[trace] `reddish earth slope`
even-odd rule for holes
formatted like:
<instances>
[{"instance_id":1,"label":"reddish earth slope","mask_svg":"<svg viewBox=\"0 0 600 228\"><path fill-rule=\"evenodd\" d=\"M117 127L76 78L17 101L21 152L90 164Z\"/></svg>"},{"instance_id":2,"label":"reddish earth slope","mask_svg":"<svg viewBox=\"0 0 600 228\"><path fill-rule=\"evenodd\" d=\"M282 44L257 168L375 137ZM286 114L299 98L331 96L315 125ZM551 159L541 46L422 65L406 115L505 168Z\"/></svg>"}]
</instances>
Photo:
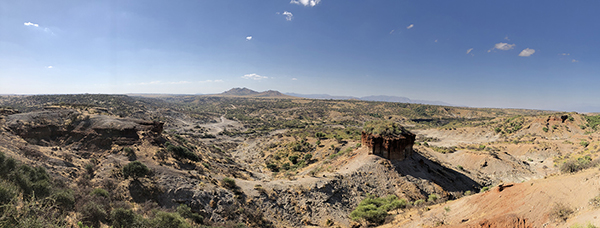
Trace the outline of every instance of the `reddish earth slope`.
<instances>
[{"instance_id":1,"label":"reddish earth slope","mask_svg":"<svg viewBox=\"0 0 600 228\"><path fill-rule=\"evenodd\" d=\"M490 191L466 197L440 205L432 206L430 210L419 215L416 209L396 217L394 222L382 227L430 227L437 226L458 228L486 227L568 227L576 223L581 224L591 223L596 225L600 224L600 210L590 205L589 200L600 194L600 172L596 168L575 174L556 176L538 180L521 183L509 184L500 191L500 187L493 187ZM565 204L575 212L565 221L556 220L550 215L557 203Z\"/></svg>"}]
</instances>

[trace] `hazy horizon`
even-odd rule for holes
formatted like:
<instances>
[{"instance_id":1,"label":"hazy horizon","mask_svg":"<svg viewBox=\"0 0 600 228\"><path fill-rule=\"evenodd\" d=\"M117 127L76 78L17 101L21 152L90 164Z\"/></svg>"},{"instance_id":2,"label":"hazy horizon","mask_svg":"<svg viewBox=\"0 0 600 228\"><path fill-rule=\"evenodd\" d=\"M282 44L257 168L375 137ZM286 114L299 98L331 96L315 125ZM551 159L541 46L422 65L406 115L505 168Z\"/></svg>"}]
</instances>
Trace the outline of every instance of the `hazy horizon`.
<instances>
[{"instance_id":1,"label":"hazy horizon","mask_svg":"<svg viewBox=\"0 0 600 228\"><path fill-rule=\"evenodd\" d=\"M169 1L123 1L8 1L0 2L0 84L0 94L135 94L215 94L237 87L246 87L257 91L276 90L284 93L323 94L360 97L378 95L405 97L415 100L441 101L455 105L474 107L516 108L588 112L600 112L600 92L595 85L600 84L598 60L600 32L593 29L600 2L513 2L505 6L492 2L470 1L455 2L341 1L322 0L240 1Z\"/></svg>"}]
</instances>

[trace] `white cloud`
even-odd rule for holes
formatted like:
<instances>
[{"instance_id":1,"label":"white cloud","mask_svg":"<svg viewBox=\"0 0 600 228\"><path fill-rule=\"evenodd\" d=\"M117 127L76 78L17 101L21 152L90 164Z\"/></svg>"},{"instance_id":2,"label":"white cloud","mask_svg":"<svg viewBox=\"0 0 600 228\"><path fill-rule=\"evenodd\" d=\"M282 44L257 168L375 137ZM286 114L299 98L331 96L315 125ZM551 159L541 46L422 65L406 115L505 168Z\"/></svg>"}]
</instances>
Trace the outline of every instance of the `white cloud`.
<instances>
[{"instance_id":1,"label":"white cloud","mask_svg":"<svg viewBox=\"0 0 600 228\"><path fill-rule=\"evenodd\" d=\"M574 59L570 62L575 63L580 61Z\"/></svg>"},{"instance_id":2,"label":"white cloud","mask_svg":"<svg viewBox=\"0 0 600 228\"><path fill-rule=\"evenodd\" d=\"M293 17L293 14L291 12L285 11L284 10L283 15L287 16L286 17L286 20L289 21L291 21Z\"/></svg>"},{"instance_id":3,"label":"white cloud","mask_svg":"<svg viewBox=\"0 0 600 228\"><path fill-rule=\"evenodd\" d=\"M439 41L436 39L437 40L433 41L437 43Z\"/></svg>"},{"instance_id":4,"label":"white cloud","mask_svg":"<svg viewBox=\"0 0 600 228\"><path fill-rule=\"evenodd\" d=\"M474 49L472 48L471 48L467 50L466 53L467 54L468 54Z\"/></svg>"},{"instance_id":5,"label":"white cloud","mask_svg":"<svg viewBox=\"0 0 600 228\"><path fill-rule=\"evenodd\" d=\"M495 45L495 46L487 51L488 53L495 49L501 50L505 50L504 51L513 49L516 44L510 44L501 42L496 44Z\"/></svg>"},{"instance_id":6,"label":"white cloud","mask_svg":"<svg viewBox=\"0 0 600 228\"><path fill-rule=\"evenodd\" d=\"M407 26L407 29L410 29L414 27L414 24L409 24L411 25Z\"/></svg>"},{"instance_id":7,"label":"white cloud","mask_svg":"<svg viewBox=\"0 0 600 228\"><path fill-rule=\"evenodd\" d=\"M522 51L519 55L520 56L524 57L528 57L535 53L535 50L533 49L527 48L523 50Z\"/></svg>"},{"instance_id":8,"label":"white cloud","mask_svg":"<svg viewBox=\"0 0 600 228\"><path fill-rule=\"evenodd\" d=\"M319 4L321 0L291 0L290 4L296 4L301 5L314 7L315 5Z\"/></svg>"},{"instance_id":9,"label":"white cloud","mask_svg":"<svg viewBox=\"0 0 600 228\"><path fill-rule=\"evenodd\" d=\"M243 76L242 77L242 78L246 79L259 80L266 79L269 77L263 76L256 74L252 73L254 74L247 74Z\"/></svg>"},{"instance_id":10,"label":"white cloud","mask_svg":"<svg viewBox=\"0 0 600 228\"><path fill-rule=\"evenodd\" d=\"M507 36L506 35L504 39L510 41L509 37Z\"/></svg>"},{"instance_id":11,"label":"white cloud","mask_svg":"<svg viewBox=\"0 0 600 228\"><path fill-rule=\"evenodd\" d=\"M293 81L299 80L297 78L293 78L290 80L295 80Z\"/></svg>"},{"instance_id":12,"label":"white cloud","mask_svg":"<svg viewBox=\"0 0 600 228\"><path fill-rule=\"evenodd\" d=\"M562 53L560 54L559 55L567 56L571 54L569 53Z\"/></svg>"},{"instance_id":13,"label":"white cloud","mask_svg":"<svg viewBox=\"0 0 600 228\"><path fill-rule=\"evenodd\" d=\"M37 24L30 22L25 22L24 25L26 26L30 26L39 27L39 24Z\"/></svg>"},{"instance_id":14,"label":"white cloud","mask_svg":"<svg viewBox=\"0 0 600 228\"><path fill-rule=\"evenodd\" d=\"M247 36L246 39L248 41L252 40L253 37L251 36Z\"/></svg>"},{"instance_id":15,"label":"white cloud","mask_svg":"<svg viewBox=\"0 0 600 228\"><path fill-rule=\"evenodd\" d=\"M388 33L390 34L394 33L395 30L392 30Z\"/></svg>"},{"instance_id":16,"label":"white cloud","mask_svg":"<svg viewBox=\"0 0 600 228\"><path fill-rule=\"evenodd\" d=\"M501 43L495 44L495 49L504 50L509 50L514 48L515 44L511 44L505 43L499 42Z\"/></svg>"},{"instance_id":17,"label":"white cloud","mask_svg":"<svg viewBox=\"0 0 600 228\"><path fill-rule=\"evenodd\" d=\"M52 67L54 66L48 66L45 68L50 69L54 68Z\"/></svg>"}]
</instances>

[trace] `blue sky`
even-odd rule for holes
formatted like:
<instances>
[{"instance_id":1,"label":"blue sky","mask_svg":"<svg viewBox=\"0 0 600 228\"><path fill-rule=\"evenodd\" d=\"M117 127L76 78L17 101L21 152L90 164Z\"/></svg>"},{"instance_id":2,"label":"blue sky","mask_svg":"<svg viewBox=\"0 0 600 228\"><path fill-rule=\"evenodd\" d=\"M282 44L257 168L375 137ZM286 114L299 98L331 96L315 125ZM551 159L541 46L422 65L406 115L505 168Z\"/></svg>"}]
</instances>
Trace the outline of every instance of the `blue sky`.
<instances>
[{"instance_id":1,"label":"blue sky","mask_svg":"<svg viewBox=\"0 0 600 228\"><path fill-rule=\"evenodd\" d=\"M10 1L0 1L0 94L97 93L162 93L195 94L219 93L234 87L247 87L258 91L273 90L306 94L321 93L356 96L379 95L393 95L425 100L438 100L453 104L480 107L502 107L584 111L600 111L600 33L598 12L600 1L428 1L289 0L143 1Z\"/></svg>"}]
</instances>

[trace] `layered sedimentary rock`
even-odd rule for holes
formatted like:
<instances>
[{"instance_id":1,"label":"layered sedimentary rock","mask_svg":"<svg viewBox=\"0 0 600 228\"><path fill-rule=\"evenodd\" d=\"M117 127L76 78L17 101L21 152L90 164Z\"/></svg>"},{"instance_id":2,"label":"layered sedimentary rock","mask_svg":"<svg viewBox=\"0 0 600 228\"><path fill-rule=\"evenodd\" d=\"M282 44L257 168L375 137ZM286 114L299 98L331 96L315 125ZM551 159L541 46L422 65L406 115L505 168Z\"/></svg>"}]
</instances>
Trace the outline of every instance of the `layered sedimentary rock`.
<instances>
[{"instance_id":1,"label":"layered sedimentary rock","mask_svg":"<svg viewBox=\"0 0 600 228\"><path fill-rule=\"evenodd\" d=\"M128 145L132 144L138 141L142 135L153 137L154 136L160 136L163 130L163 123L138 119L126 118L119 118L111 116L101 115L82 115L74 110L53 110L10 115L6 117L6 126L14 133L31 143L45 146L52 145L80 143L83 148L110 148L111 144Z\"/></svg>"},{"instance_id":2,"label":"layered sedimentary rock","mask_svg":"<svg viewBox=\"0 0 600 228\"><path fill-rule=\"evenodd\" d=\"M413 146L415 139L416 135L405 130L402 134L396 135L384 135L384 136L362 132L361 140L363 145L369 148L369 153L377 155L386 158L390 160L403 160L411 156L413 152Z\"/></svg>"}]
</instances>

